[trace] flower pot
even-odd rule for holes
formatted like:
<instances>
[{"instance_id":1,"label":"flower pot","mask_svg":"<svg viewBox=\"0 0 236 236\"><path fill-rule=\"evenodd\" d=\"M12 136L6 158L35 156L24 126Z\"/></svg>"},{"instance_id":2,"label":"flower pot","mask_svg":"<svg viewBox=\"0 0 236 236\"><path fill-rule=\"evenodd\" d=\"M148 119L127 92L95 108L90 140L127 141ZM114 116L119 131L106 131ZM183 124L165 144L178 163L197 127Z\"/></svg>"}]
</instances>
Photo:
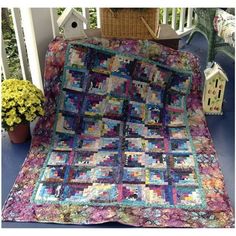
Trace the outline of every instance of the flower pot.
<instances>
[{"instance_id":1,"label":"flower pot","mask_svg":"<svg viewBox=\"0 0 236 236\"><path fill-rule=\"evenodd\" d=\"M20 124L13 128L15 129L12 131L8 131L9 137L12 143L22 143L26 141L31 138L30 129L30 124L28 123L22 123Z\"/></svg>"}]
</instances>

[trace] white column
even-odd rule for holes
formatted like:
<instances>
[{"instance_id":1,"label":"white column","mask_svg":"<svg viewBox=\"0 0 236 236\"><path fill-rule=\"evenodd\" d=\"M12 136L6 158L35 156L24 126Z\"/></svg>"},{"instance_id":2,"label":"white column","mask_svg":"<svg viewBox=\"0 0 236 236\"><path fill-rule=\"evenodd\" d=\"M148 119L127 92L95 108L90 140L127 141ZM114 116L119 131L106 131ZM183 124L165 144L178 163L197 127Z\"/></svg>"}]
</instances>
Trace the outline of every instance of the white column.
<instances>
[{"instance_id":1,"label":"white column","mask_svg":"<svg viewBox=\"0 0 236 236\"><path fill-rule=\"evenodd\" d=\"M23 31L21 23L21 19L20 12L19 8L13 8L11 9L13 20L13 24L15 32L16 37L17 45L19 56L21 68L22 76L24 80L31 80L31 76L30 73L27 58L27 54L24 39Z\"/></svg>"},{"instance_id":2,"label":"white column","mask_svg":"<svg viewBox=\"0 0 236 236\"><path fill-rule=\"evenodd\" d=\"M5 49L5 47L2 35L1 33L1 55L0 59L1 71L3 74L4 79L7 79L9 76L9 69L7 61L7 57Z\"/></svg>"},{"instance_id":3,"label":"white column","mask_svg":"<svg viewBox=\"0 0 236 236\"><path fill-rule=\"evenodd\" d=\"M38 51L39 60L41 72L42 76L44 72L45 61L45 57L50 41L54 38L53 33L53 29L51 19L50 9L48 8L31 8L33 22L35 35L36 43Z\"/></svg>"},{"instance_id":4,"label":"white column","mask_svg":"<svg viewBox=\"0 0 236 236\"><path fill-rule=\"evenodd\" d=\"M32 14L32 10L29 8L22 8L21 10L22 22L24 31L25 39L28 55L29 63L32 79L33 84L39 88L39 89L43 90L43 86L41 69L40 66L38 50L36 41L35 32ZM41 27L45 27L43 23ZM41 17L38 18L42 19Z\"/></svg>"},{"instance_id":5,"label":"white column","mask_svg":"<svg viewBox=\"0 0 236 236\"><path fill-rule=\"evenodd\" d=\"M53 38L53 30L51 18L50 8L22 8L21 13L24 29L26 43L29 60L30 68L32 77L32 81L39 87L43 88L43 80L42 80L44 72L45 58L46 53L50 42Z\"/></svg>"}]
</instances>

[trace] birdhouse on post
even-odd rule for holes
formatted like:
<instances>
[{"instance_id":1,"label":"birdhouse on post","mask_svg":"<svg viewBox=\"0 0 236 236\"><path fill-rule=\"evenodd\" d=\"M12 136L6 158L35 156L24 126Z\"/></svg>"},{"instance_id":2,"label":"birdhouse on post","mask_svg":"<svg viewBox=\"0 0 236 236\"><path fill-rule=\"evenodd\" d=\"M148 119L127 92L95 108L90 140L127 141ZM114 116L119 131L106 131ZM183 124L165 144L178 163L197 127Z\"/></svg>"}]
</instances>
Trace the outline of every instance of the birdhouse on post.
<instances>
[{"instance_id":1,"label":"birdhouse on post","mask_svg":"<svg viewBox=\"0 0 236 236\"><path fill-rule=\"evenodd\" d=\"M86 25L87 21L78 11L77 11L73 8L68 8L63 11L62 15L58 18L57 22L58 26L62 28L64 32L64 38L69 40L82 39L87 38L87 36L84 31L83 24L85 23Z\"/></svg>"},{"instance_id":2,"label":"birdhouse on post","mask_svg":"<svg viewBox=\"0 0 236 236\"><path fill-rule=\"evenodd\" d=\"M224 93L226 84L226 81L228 81L228 79L226 75L222 69L218 64L214 62L213 64L204 71L205 77L205 81L203 94L202 101L203 107L203 111L207 114L218 115L222 115L222 106L224 97Z\"/></svg>"}]
</instances>

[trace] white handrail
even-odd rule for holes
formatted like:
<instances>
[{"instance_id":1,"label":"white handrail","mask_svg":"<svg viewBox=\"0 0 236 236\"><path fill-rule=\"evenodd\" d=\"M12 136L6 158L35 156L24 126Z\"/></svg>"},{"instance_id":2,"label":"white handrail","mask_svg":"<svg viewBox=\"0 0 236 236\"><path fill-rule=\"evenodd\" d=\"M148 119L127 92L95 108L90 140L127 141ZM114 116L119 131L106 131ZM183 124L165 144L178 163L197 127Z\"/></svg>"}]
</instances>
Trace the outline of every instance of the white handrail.
<instances>
[{"instance_id":1,"label":"white handrail","mask_svg":"<svg viewBox=\"0 0 236 236\"><path fill-rule=\"evenodd\" d=\"M90 19L89 8L82 8L82 13L85 18L86 18L87 22L88 23L84 24L84 28L89 29L90 28L90 24L89 19Z\"/></svg>"},{"instance_id":2,"label":"white handrail","mask_svg":"<svg viewBox=\"0 0 236 236\"><path fill-rule=\"evenodd\" d=\"M193 13L193 9L192 8L188 8L187 24L187 28L193 27L192 26Z\"/></svg>"},{"instance_id":3,"label":"white handrail","mask_svg":"<svg viewBox=\"0 0 236 236\"><path fill-rule=\"evenodd\" d=\"M196 24L198 20L198 18L197 14L194 14L194 24Z\"/></svg>"},{"instance_id":4,"label":"white handrail","mask_svg":"<svg viewBox=\"0 0 236 236\"><path fill-rule=\"evenodd\" d=\"M56 36L59 36L59 28L57 24L57 21L58 17L56 8L50 8L50 12L52 27L53 35L54 39Z\"/></svg>"},{"instance_id":5,"label":"white handrail","mask_svg":"<svg viewBox=\"0 0 236 236\"><path fill-rule=\"evenodd\" d=\"M176 12L177 14L177 9L176 8L172 8L172 19L171 24L173 29L176 30L176 14L177 16Z\"/></svg>"},{"instance_id":6,"label":"white handrail","mask_svg":"<svg viewBox=\"0 0 236 236\"><path fill-rule=\"evenodd\" d=\"M193 12L192 8L189 8L188 11L187 20L187 24L185 27L186 21L186 8L181 8L180 15L179 29L177 30L176 31L177 34L182 37L190 33L195 26L195 25L192 24L193 18Z\"/></svg>"},{"instance_id":7,"label":"white handrail","mask_svg":"<svg viewBox=\"0 0 236 236\"><path fill-rule=\"evenodd\" d=\"M163 24L167 24L168 22L168 9L167 8L163 8Z\"/></svg>"},{"instance_id":8,"label":"white handrail","mask_svg":"<svg viewBox=\"0 0 236 236\"><path fill-rule=\"evenodd\" d=\"M179 29L180 32L184 32L185 17L185 13L186 9L185 8L181 8L180 18Z\"/></svg>"},{"instance_id":9,"label":"white handrail","mask_svg":"<svg viewBox=\"0 0 236 236\"><path fill-rule=\"evenodd\" d=\"M27 58L27 54L24 39L23 30L21 24L21 17L19 8L13 8L11 9L13 20L13 24L15 32L17 44L18 51L20 62L21 70L23 79L26 80L31 80L31 76L30 73Z\"/></svg>"},{"instance_id":10,"label":"white handrail","mask_svg":"<svg viewBox=\"0 0 236 236\"><path fill-rule=\"evenodd\" d=\"M97 24L97 28L100 28L101 27L100 16L100 8L97 7L96 10Z\"/></svg>"}]
</instances>

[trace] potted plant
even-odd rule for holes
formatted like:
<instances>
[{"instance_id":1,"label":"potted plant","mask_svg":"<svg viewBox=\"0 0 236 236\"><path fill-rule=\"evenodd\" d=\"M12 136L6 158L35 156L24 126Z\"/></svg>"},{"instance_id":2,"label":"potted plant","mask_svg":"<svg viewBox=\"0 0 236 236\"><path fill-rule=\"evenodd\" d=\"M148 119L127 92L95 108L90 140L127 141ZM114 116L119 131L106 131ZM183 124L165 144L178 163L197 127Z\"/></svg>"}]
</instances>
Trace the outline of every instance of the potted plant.
<instances>
[{"instance_id":1,"label":"potted plant","mask_svg":"<svg viewBox=\"0 0 236 236\"><path fill-rule=\"evenodd\" d=\"M30 81L15 79L7 79L2 82L2 127L8 132L10 139L13 143L21 143L25 141L30 138L30 122L34 120L38 116L43 116L44 114L43 104L45 100L45 98L41 90L34 86Z\"/></svg>"}]
</instances>

